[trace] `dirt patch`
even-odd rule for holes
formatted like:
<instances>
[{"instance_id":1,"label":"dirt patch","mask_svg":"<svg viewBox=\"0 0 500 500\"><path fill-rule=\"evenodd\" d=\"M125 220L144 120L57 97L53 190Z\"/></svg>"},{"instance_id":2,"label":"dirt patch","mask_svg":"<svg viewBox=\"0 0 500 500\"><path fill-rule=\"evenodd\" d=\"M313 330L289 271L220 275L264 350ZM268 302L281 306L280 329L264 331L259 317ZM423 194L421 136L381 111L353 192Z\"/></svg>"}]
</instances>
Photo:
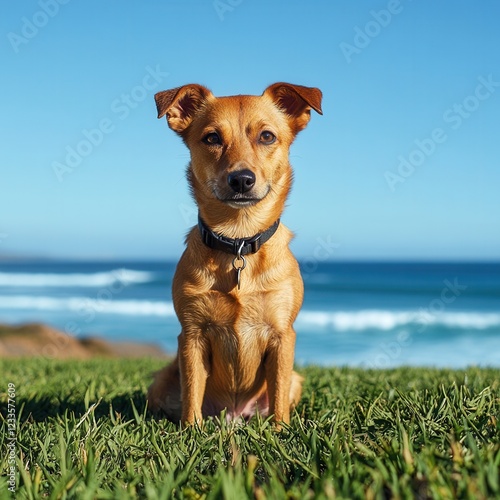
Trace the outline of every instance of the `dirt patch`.
<instances>
[{"instance_id":1,"label":"dirt patch","mask_svg":"<svg viewBox=\"0 0 500 500\"><path fill-rule=\"evenodd\" d=\"M128 342L110 342L98 337L77 338L43 324L34 323L16 326L0 325L0 357L4 358L21 357L43 357L53 359L89 359L93 357L128 358L150 357L157 358L166 358L170 357L157 345Z\"/></svg>"}]
</instances>

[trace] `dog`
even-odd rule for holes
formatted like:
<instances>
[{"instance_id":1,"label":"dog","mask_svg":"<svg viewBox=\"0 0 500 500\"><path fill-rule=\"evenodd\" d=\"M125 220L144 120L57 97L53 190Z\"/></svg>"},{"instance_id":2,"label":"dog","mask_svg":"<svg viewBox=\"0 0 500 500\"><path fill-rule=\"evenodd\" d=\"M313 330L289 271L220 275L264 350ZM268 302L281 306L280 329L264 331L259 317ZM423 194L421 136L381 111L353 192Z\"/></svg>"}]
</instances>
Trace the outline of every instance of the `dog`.
<instances>
[{"instance_id":1,"label":"dog","mask_svg":"<svg viewBox=\"0 0 500 500\"><path fill-rule=\"evenodd\" d=\"M155 98L159 118L165 116L169 127L180 136L189 149L191 160L187 169L187 178L199 211L199 223L186 236L186 249L178 264L173 281L173 304L182 328L178 341L178 352L174 361L156 374L147 396L149 409L184 425L199 423L206 417L219 415L225 410L227 419L238 418L248 419L257 412L264 416L271 415L277 426L290 421L290 413L300 400L303 378L293 370L296 333L292 327L303 301L303 284L298 265L288 246L294 234L279 221L292 183L292 170L288 159L290 146L296 136L309 122L312 109L322 115L320 89L284 83L276 83L266 88L261 96L245 95L215 97L210 90L198 83L156 93Z\"/></svg>"}]
</instances>

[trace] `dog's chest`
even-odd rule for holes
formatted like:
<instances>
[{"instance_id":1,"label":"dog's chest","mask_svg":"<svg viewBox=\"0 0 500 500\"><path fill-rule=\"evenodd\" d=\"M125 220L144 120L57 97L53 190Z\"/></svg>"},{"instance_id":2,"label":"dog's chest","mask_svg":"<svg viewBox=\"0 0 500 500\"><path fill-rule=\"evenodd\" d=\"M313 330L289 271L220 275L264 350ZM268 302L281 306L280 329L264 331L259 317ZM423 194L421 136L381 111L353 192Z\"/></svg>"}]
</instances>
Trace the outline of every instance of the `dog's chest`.
<instances>
[{"instance_id":1,"label":"dog's chest","mask_svg":"<svg viewBox=\"0 0 500 500\"><path fill-rule=\"evenodd\" d=\"M213 335L220 336L223 331L245 345L269 341L275 332L287 330L290 325L290 320L293 314L293 299L285 293L265 292L257 292L250 294L231 295L215 292L211 292L208 300L204 301L205 322L208 332L213 331Z\"/></svg>"},{"instance_id":2,"label":"dog's chest","mask_svg":"<svg viewBox=\"0 0 500 500\"><path fill-rule=\"evenodd\" d=\"M240 343L248 344L261 338L265 340L268 336L269 330L263 308L265 302L260 294L256 294L243 300L225 294L211 293L209 300L205 301L204 314L205 332L213 342L220 338L229 337Z\"/></svg>"}]
</instances>

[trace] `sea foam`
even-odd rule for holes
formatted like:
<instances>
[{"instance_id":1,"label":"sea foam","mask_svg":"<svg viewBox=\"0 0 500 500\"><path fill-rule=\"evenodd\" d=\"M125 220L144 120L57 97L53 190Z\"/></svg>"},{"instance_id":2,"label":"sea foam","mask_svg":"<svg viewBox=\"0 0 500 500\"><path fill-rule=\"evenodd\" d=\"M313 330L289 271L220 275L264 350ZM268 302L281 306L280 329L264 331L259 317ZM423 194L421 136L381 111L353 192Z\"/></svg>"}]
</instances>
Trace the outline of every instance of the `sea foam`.
<instances>
[{"instance_id":1,"label":"sea foam","mask_svg":"<svg viewBox=\"0 0 500 500\"><path fill-rule=\"evenodd\" d=\"M82 297L73 297L61 298L46 296L34 297L36 296L24 296L0 296L0 310L15 310L64 311L77 312L83 316L92 313L113 314L117 315L138 316L162 316L167 317L175 314L172 302L168 301L130 300L101 299Z\"/></svg>"},{"instance_id":2,"label":"sea foam","mask_svg":"<svg viewBox=\"0 0 500 500\"><path fill-rule=\"evenodd\" d=\"M456 328L483 329L500 326L500 313L469 311L446 311L433 314L427 312L413 311L403 311L366 309L355 311L338 311L334 312L320 311L310 311L304 310L298 315L297 324L303 327L311 327L327 328L339 331L359 331L371 329L384 330L392 330L396 328L413 325L425 328L427 326L440 326Z\"/></svg>"},{"instance_id":3,"label":"sea foam","mask_svg":"<svg viewBox=\"0 0 500 500\"><path fill-rule=\"evenodd\" d=\"M147 271L139 271L127 269L116 269L111 271L92 273L88 274L78 273L62 274L64 273L0 273L0 287L105 287L119 284L124 285L139 283L145 283L154 280L155 274Z\"/></svg>"}]
</instances>

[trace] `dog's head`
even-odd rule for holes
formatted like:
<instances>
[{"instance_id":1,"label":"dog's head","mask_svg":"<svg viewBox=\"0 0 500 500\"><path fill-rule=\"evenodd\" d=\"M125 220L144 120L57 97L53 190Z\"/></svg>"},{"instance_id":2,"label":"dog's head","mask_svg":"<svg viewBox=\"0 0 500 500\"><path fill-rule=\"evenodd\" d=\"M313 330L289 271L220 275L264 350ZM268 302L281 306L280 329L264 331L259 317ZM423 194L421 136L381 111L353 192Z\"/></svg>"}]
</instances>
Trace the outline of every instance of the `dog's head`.
<instances>
[{"instance_id":1,"label":"dog's head","mask_svg":"<svg viewBox=\"0 0 500 500\"><path fill-rule=\"evenodd\" d=\"M159 118L166 116L169 127L180 135L190 150L191 160L189 174L194 194L199 204L217 202L236 209L252 207L268 197L279 196L284 200L290 187L291 175L288 159L288 150L295 137L309 122L311 108L321 114L321 93L320 89L282 83L275 83L267 88L261 96L241 95L217 98L206 88L197 84L191 84L170 90L159 92L155 96Z\"/></svg>"}]
</instances>

